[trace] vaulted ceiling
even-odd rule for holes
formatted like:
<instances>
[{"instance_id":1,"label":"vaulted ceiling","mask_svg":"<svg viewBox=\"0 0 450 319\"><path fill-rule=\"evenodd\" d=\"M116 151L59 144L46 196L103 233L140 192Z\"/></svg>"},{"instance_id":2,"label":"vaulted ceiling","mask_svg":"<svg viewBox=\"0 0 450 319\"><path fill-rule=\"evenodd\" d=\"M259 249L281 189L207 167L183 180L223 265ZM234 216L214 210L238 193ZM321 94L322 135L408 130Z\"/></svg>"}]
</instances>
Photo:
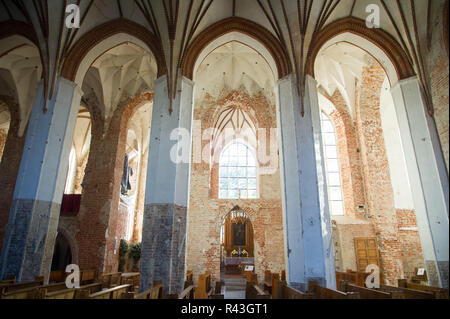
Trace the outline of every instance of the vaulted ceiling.
<instances>
[{"instance_id":1,"label":"vaulted ceiling","mask_svg":"<svg viewBox=\"0 0 450 319\"><path fill-rule=\"evenodd\" d=\"M196 102L198 102L207 95L219 99L231 91L240 91L251 96L261 93L272 96L275 85L275 81L274 74L264 57L252 48L246 45L236 41L231 41L215 49L206 56L197 69L194 78L196 84L196 93L195 91Z\"/></svg>"},{"instance_id":2,"label":"vaulted ceiling","mask_svg":"<svg viewBox=\"0 0 450 319\"><path fill-rule=\"evenodd\" d=\"M82 36L95 27L115 19L122 18L133 21L147 28L155 37L163 50L170 80L169 94L175 95L179 68L188 48L202 31L216 22L229 17L238 17L253 21L267 29L279 42L289 57L293 72L295 73L301 90L304 85L305 65L308 52L312 42L320 31L336 20L351 16L365 21L369 14L368 5L376 5L380 13L380 27L394 38L404 50L427 91L429 86L428 80L425 75L427 70L426 60L430 54L433 32L442 19L442 10L445 0L400 0L396 1L378 0L207 0L114 0L97 0L63 1L57 0L37 1L38 5L33 1L18 0L0 2L0 21L17 20L32 24L37 33L42 52L46 52L43 61L46 92L52 97L52 88L53 74L59 72L68 52ZM82 21L80 29L68 29L63 27L63 20L66 16L64 3L80 3Z\"/></svg>"},{"instance_id":3,"label":"vaulted ceiling","mask_svg":"<svg viewBox=\"0 0 450 319\"><path fill-rule=\"evenodd\" d=\"M41 78L42 68L39 52L34 45L24 38L15 36L0 40L0 95L15 101L19 106L19 112L21 123L19 134L24 132L27 120L31 112L32 107L38 82ZM9 122L10 116L0 115L0 125L5 124L5 121Z\"/></svg>"},{"instance_id":4,"label":"vaulted ceiling","mask_svg":"<svg viewBox=\"0 0 450 319\"><path fill-rule=\"evenodd\" d=\"M124 43L106 52L97 59L93 64L86 75L83 85L83 89L84 93L91 93L95 94L97 106L99 108L103 118L107 122L111 119L117 107L125 101L132 99L141 94L149 92L153 92L153 87L157 72L156 63L151 53L132 43Z\"/></svg>"}]
</instances>

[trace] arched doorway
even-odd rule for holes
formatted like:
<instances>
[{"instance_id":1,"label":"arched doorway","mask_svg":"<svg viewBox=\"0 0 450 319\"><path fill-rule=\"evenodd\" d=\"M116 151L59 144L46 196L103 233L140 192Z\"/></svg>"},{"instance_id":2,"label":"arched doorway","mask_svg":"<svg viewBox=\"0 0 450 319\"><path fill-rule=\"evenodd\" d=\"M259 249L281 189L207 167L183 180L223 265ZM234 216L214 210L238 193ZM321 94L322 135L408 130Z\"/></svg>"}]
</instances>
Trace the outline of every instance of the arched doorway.
<instances>
[{"instance_id":1,"label":"arched doorway","mask_svg":"<svg viewBox=\"0 0 450 319\"><path fill-rule=\"evenodd\" d=\"M55 246L52 260L51 271L64 271L68 265L72 264L72 249L69 242L66 237L62 233L58 233L55 244Z\"/></svg>"},{"instance_id":2,"label":"arched doorway","mask_svg":"<svg viewBox=\"0 0 450 319\"><path fill-rule=\"evenodd\" d=\"M251 270L254 266L254 250L253 227L251 220L244 210L237 206L236 206L224 217L221 228L221 275L225 275L244 276L246 270Z\"/></svg>"}]
</instances>

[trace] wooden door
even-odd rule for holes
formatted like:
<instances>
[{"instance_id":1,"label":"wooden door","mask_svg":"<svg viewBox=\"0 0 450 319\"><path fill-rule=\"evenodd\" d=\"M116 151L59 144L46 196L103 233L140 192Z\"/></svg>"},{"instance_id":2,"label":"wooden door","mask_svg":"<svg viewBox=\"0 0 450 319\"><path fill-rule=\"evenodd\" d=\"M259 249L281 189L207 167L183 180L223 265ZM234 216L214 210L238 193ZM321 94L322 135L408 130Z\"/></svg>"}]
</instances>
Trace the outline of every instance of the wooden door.
<instances>
[{"instance_id":1,"label":"wooden door","mask_svg":"<svg viewBox=\"0 0 450 319\"><path fill-rule=\"evenodd\" d=\"M374 264L380 267L378 247L377 240L376 238L354 238L355 250L357 269L358 272L365 272L367 265Z\"/></svg>"}]
</instances>

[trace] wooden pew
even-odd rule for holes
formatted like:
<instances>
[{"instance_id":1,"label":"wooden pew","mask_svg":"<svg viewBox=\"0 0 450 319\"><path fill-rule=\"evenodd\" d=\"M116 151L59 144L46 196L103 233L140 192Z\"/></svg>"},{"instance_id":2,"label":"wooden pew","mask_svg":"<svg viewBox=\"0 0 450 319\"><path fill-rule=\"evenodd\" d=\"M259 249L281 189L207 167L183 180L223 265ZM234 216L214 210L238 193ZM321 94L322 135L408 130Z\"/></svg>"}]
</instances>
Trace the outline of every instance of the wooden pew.
<instances>
[{"instance_id":1,"label":"wooden pew","mask_svg":"<svg viewBox=\"0 0 450 319\"><path fill-rule=\"evenodd\" d=\"M65 271L53 271L50 273L49 282L50 283L60 283L65 281L67 273L66 275Z\"/></svg>"},{"instance_id":2,"label":"wooden pew","mask_svg":"<svg viewBox=\"0 0 450 319\"><path fill-rule=\"evenodd\" d=\"M190 270L188 272L187 270L185 281L184 287L185 289L189 287L190 286L192 286L194 282L193 272L194 271Z\"/></svg>"},{"instance_id":3,"label":"wooden pew","mask_svg":"<svg viewBox=\"0 0 450 319\"><path fill-rule=\"evenodd\" d=\"M6 292L2 293L0 297L2 299L44 299L46 294L66 289L66 284L62 283L47 285L42 285L42 282L31 282L33 283L16 284L11 286L7 288ZM17 289L21 287L23 289Z\"/></svg>"},{"instance_id":4,"label":"wooden pew","mask_svg":"<svg viewBox=\"0 0 450 319\"><path fill-rule=\"evenodd\" d=\"M65 299L74 299L76 290L74 289L64 289L66 290L57 291L45 294L43 298L46 299L56 299L60 300Z\"/></svg>"},{"instance_id":5,"label":"wooden pew","mask_svg":"<svg viewBox=\"0 0 450 319\"><path fill-rule=\"evenodd\" d=\"M256 274L252 272L246 272L246 281L253 282L257 285L258 285L258 281L257 274Z\"/></svg>"},{"instance_id":6,"label":"wooden pew","mask_svg":"<svg viewBox=\"0 0 450 319\"><path fill-rule=\"evenodd\" d=\"M350 292L359 293L360 297L360 299L397 299L396 294L389 293L381 291L362 287L349 283L345 281L341 281L340 284L341 291L346 293Z\"/></svg>"},{"instance_id":7,"label":"wooden pew","mask_svg":"<svg viewBox=\"0 0 450 319\"><path fill-rule=\"evenodd\" d=\"M356 285L356 286L365 287L365 281L368 275L371 275L368 273L360 273L349 270L346 271L348 272L336 272L336 278L337 288L338 290L342 290L340 286L339 286L341 281L343 281ZM380 276L380 283L382 282Z\"/></svg>"},{"instance_id":8,"label":"wooden pew","mask_svg":"<svg viewBox=\"0 0 450 319\"><path fill-rule=\"evenodd\" d=\"M43 280L39 280L37 281L21 283L7 284L0 285L0 293L2 294L15 291L22 290L28 288L36 287L44 285L43 284Z\"/></svg>"},{"instance_id":9,"label":"wooden pew","mask_svg":"<svg viewBox=\"0 0 450 319\"><path fill-rule=\"evenodd\" d=\"M421 291L424 291L433 293L435 299L449 299L449 290L444 288L428 286L414 283L407 282L407 280L405 279L401 279L399 280L398 281L398 287Z\"/></svg>"},{"instance_id":10,"label":"wooden pew","mask_svg":"<svg viewBox=\"0 0 450 319\"><path fill-rule=\"evenodd\" d=\"M269 291L267 292L272 293L272 273L268 270L266 270L264 274L264 281L263 286L264 284L264 290Z\"/></svg>"},{"instance_id":11,"label":"wooden pew","mask_svg":"<svg viewBox=\"0 0 450 319\"><path fill-rule=\"evenodd\" d=\"M98 278L98 271L96 270L82 270L80 276L80 285L87 285L95 283L99 281Z\"/></svg>"},{"instance_id":12,"label":"wooden pew","mask_svg":"<svg viewBox=\"0 0 450 319\"><path fill-rule=\"evenodd\" d=\"M204 274L199 275L198 281L198 285L195 289L195 299L209 299L209 296L214 294L214 290L211 283L211 273L207 272Z\"/></svg>"},{"instance_id":13,"label":"wooden pew","mask_svg":"<svg viewBox=\"0 0 450 319\"><path fill-rule=\"evenodd\" d=\"M179 295L178 294L178 299L195 299L195 286L193 285L186 287L183 292Z\"/></svg>"},{"instance_id":14,"label":"wooden pew","mask_svg":"<svg viewBox=\"0 0 450 319\"><path fill-rule=\"evenodd\" d=\"M246 285L245 298L248 299L271 299L271 295L260 288L258 286L255 282L250 281L246 281Z\"/></svg>"},{"instance_id":15,"label":"wooden pew","mask_svg":"<svg viewBox=\"0 0 450 319\"><path fill-rule=\"evenodd\" d=\"M131 292L132 286L128 284L129 285L122 285L118 286L108 289L100 291L89 296L90 299L121 299L123 293Z\"/></svg>"},{"instance_id":16,"label":"wooden pew","mask_svg":"<svg viewBox=\"0 0 450 319\"><path fill-rule=\"evenodd\" d=\"M286 281L280 281L279 288L280 292L279 297L281 299L311 299L313 298L313 294L309 293L304 293L293 288L287 285Z\"/></svg>"},{"instance_id":17,"label":"wooden pew","mask_svg":"<svg viewBox=\"0 0 450 319\"><path fill-rule=\"evenodd\" d=\"M280 279L280 275L278 274L272 274L272 280L271 289L272 299L279 299L280 297L280 292L281 292L279 288Z\"/></svg>"},{"instance_id":18,"label":"wooden pew","mask_svg":"<svg viewBox=\"0 0 450 319\"><path fill-rule=\"evenodd\" d=\"M139 286L140 274L141 273L130 273L126 274L122 274L120 282L121 285L127 284L131 284L134 287Z\"/></svg>"},{"instance_id":19,"label":"wooden pew","mask_svg":"<svg viewBox=\"0 0 450 319\"><path fill-rule=\"evenodd\" d=\"M75 289L74 299L89 299L89 296L102 290L102 283L92 283L94 284L89 284L81 287L77 289Z\"/></svg>"},{"instance_id":20,"label":"wooden pew","mask_svg":"<svg viewBox=\"0 0 450 319\"><path fill-rule=\"evenodd\" d=\"M0 282L0 287L8 285L12 285L16 283L16 278L15 277L1 281Z\"/></svg>"},{"instance_id":21,"label":"wooden pew","mask_svg":"<svg viewBox=\"0 0 450 319\"><path fill-rule=\"evenodd\" d=\"M122 299L163 299L163 287L162 282L158 282L154 281L153 287L141 293L137 293L131 292L122 293L121 298Z\"/></svg>"},{"instance_id":22,"label":"wooden pew","mask_svg":"<svg viewBox=\"0 0 450 319\"><path fill-rule=\"evenodd\" d=\"M360 297L359 293L356 293L352 292L346 293L339 291L322 287L317 284L316 282L312 281L311 280L308 284L308 292L313 294L314 295L313 299L360 299Z\"/></svg>"},{"instance_id":23,"label":"wooden pew","mask_svg":"<svg viewBox=\"0 0 450 319\"><path fill-rule=\"evenodd\" d=\"M108 288L108 289L111 288L115 287L120 286L121 282L121 277L122 273L118 272L114 273L102 274L101 277L102 287L103 289Z\"/></svg>"},{"instance_id":24,"label":"wooden pew","mask_svg":"<svg viewBox=\"0 0 450 319\"><path fill-rule=\"evenodd\" d=\"M378 289L377 290L394 294L395 295L395 299L434 299L434 294L431 292L416 290L406 288L396 287L385 285L380 285L380 288Z\"/></svg>"}]
</instances>

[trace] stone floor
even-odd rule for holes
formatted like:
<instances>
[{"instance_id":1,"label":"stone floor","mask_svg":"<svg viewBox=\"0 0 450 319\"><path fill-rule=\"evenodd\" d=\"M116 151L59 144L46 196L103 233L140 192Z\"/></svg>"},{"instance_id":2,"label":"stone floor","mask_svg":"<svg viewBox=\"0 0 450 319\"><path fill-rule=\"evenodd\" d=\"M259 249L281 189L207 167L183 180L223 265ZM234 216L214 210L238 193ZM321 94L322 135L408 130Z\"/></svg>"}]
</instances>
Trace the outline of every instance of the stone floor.
<instances>
[{"instance_id":1,"label":"stone floor","mask_svg":"<svg viewBox=\"0 0 450 319\"><path fill-rule=\"evenodd\" d=\"M224 298L227 299L245 299L245 293L246 279L241 277L229 277L225 276L223 279L224 283L225 281L224 294Z\"/></svg>"}]
</instances>

